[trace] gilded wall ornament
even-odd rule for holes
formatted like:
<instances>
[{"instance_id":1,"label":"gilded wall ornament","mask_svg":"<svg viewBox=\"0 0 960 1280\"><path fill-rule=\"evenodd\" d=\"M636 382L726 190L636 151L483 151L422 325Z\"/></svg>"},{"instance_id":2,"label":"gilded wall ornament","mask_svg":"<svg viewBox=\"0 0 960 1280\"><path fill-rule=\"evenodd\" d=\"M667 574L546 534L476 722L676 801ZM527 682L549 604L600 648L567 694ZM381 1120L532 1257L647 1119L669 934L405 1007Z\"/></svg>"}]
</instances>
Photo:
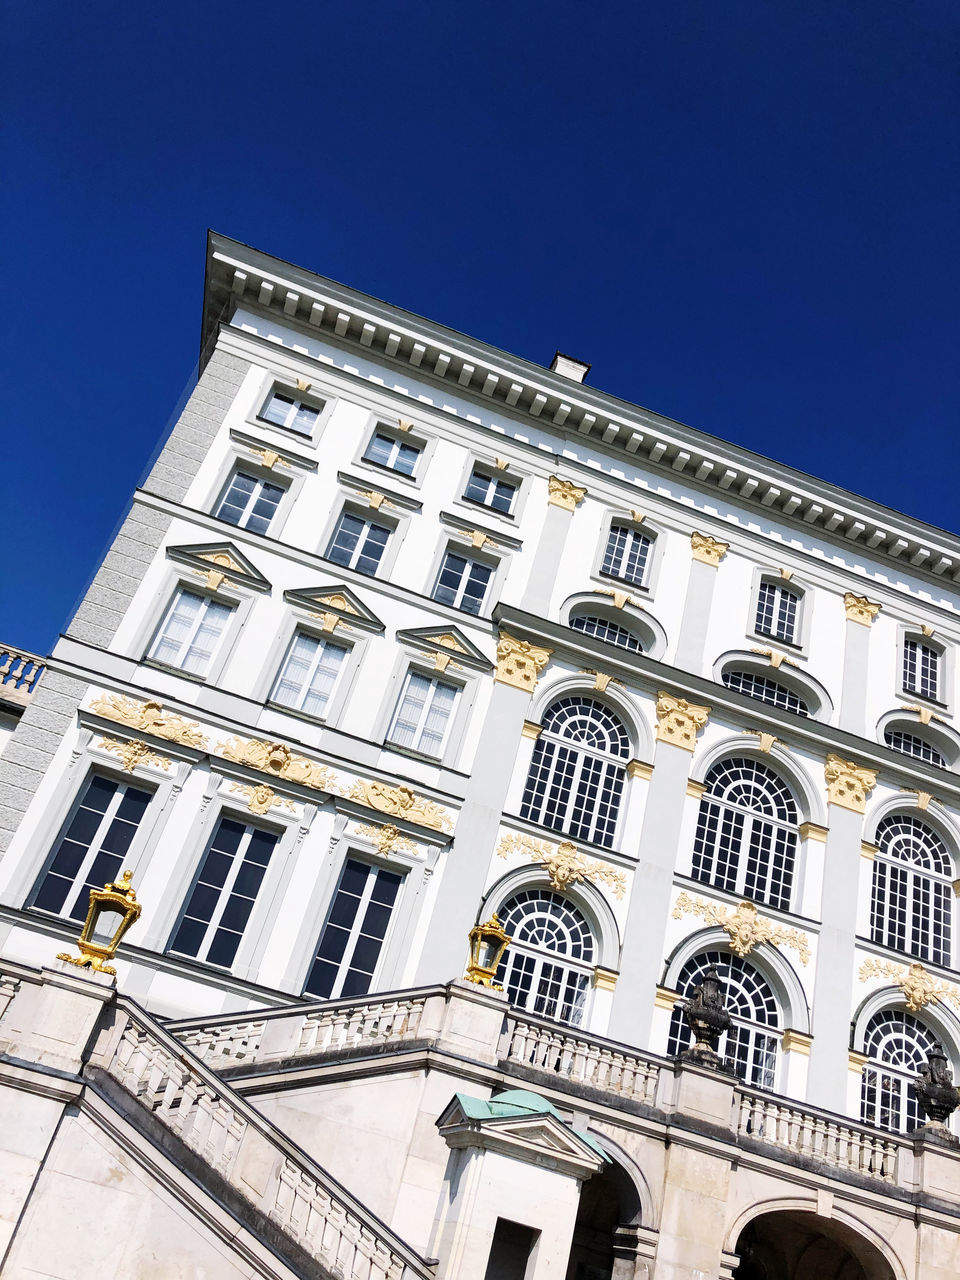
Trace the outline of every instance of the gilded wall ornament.
<instances>
[{"instance_id":1,"label":"gilded wall ornament","mask_svg":"<svg viewBox=\"0 0 960 1280\"><path fill-rule=\"evenodd\" d=\"M410 788L403 786L393 787L378 781L369 782L357 779L348 795L349 799L373 809L437 830L452 830L452 824L447 812L434 802L419 796Z\"/></svg>"},{"instance_id":2,"label":"gilded wall ornament","mask_svg":"<svg viewBox=\"0 0 960 1280\"><path fill-rule=\"evenodd\" d=\"M760 915L755 904L747 900L740 902L735 911L682 892L677 898L672 915L675 920L685 915L699 916L706 924L718 925L729 935L731 951L743 959L758 943L767 942L778 947L788 946L796 952L802 965L806 966L810 957L808 936L798 930L779 925Z\"/></svg>"},{"instance_id":3,"label":"gilded wall ornament","mask_svg":"<svg viewBox=\"0 0 960 1280\"><path fill-rule=\"evenodd\" d=\"M501 839L497 852L499 857L505 858L512 853L522 853L532 861L539 862L547 872L551 887L561 892L572 885L588 880L592 883L606 882L617 900L623 899L625 888L625 878L624 873L594 860L584 857L571 842L565 841L555 846L547 842L522 834L508 834Z\"/></svg>"},{"instance_id":4,"label":"gilded wall ornament","mask_svg":"<svg viewBox=\"0 0 960 1280\"><path fill-rule=\"evenodd\" d=\"M311 761L294 753L286 744L265 740L247 740L237 737L233 737L218 745L217 752L223 758L313 789L336 793L338 789L336 777L328 767Z\"/></svg>"},{"instance_id":5,"label":"gilded wall ornament","mask_svg":"<svg viewBox=\"0 0 960 1280\"><path fill-rule=\"evenodd\" d=\"M243 567L232 558L228 553L222 552L215 553L200 553L196 558L238 573L244 573ZM225 574L218 569L210 569L205 573L200 570L195 570L198 576L204 578L207 586L211 590L218 590L226 578Z\"/></svg>"},{"instance_id":6,"label":"gilded wall ornament","mask_svg":"<svg viewBox=\"0 0 960 1280\"><path fill-rule=\"evenodd\" d=\"M688 703L685 699L676 697L664 691L658 691L656 713L658 722L656 736L657 740L673 744L691 752L695 750L698 732L706 725L711 708Z\"/></svg>"},{"instance_id":7,"label":"gilded wall ornament","mask_svg":"<svg viewBox=\"0 0 960 1280\"><path fill-rule=\"evenodd\" d=\"M763 753L769 753L774 745L778 743L786 749L790 749L786 744L782 743L774 735L767 732L750 728L742 729L742 733L758 737L760 749Z\"/></svg>"},{"instance_id":8,"label":"gilded wall ornament","mask_svg":"<svg viewBox=\"0 0 960 1280\"><path fill-rule=\"evenodd\" d=\"M753 647L751 652L767 658L774 669L779 669L785 662L788 666L798 667L798 664L782 653L768 648Z\"/></svg>"},{"instance_id":9,"label":"gilded wall ornament","mask_svg":"<svg viewBox=\"0 0 960 1280\"><path fill-rule=\"evenodd\" d=\"M859 978L862 983L872 977L887 977L903 992L908 1011L917 1012L932 1001L949 1002L960 1009L960 990L954 985L934 977L918 962L914 962L907 968L893 962L869 958L862 963L859 972Z\"/></svg>"},{"instance_id":10,"label":"gilded wall ornament","mask_svg":"<svg viewBox=\"0 0 960 1280\"><path fill-rule=\"evenodd\" d=\"M296 813L296 805L290 798L277 795L268 784L262 783L255 786L234 782L230 788L232 792L243 794L247 800L248 806L251 813L259 815L265 814L273 807L283 807L292 812Z\"/></svg>"},{"instance_id":11,"label":"gilded wall ornament","mask_svg":"<svg viewBox=\"0 0 960 1280\"><path fill-rule=\"evenodd\" d=\"M627 605L638 607L636 601L628 594L620 590L600 588L597 593L613 597L614 607L620 609Z\"/></svg>"},{"instance_id":12,"label":"gilded wall ornament","mask_svg":"<svg viewBox=\"0 0 960 1280\"><path fill-rule=\"evenodd\" d=\"M874 619L882 608L881 604L869 601L865 596L859 596L852 592L846 592L844 596L844 603L846 618L851 621L870 627Z\"/></svg>"},{"instance_id":13,"label":"gilded wall ornament","mask_svg":"<svg viewBox=\"0 0 960 1280\"><path fill-rule=\"evenodd\" d=\"M538 676L546 665L553 651L543 647L535 646L526 641L518 639L502 631L497 643L497 661L495 677L496 681L533 693L536 687Z\"/></svg>"},{"instance_id":14,"label":"gilded wall ornament","mask_svg":"<svg viewBox=\"0 0 960 1280\"><path fill-rule=\"evenodd\" d=\"M375 510L379 510L382 507L395 508L396 504L388 499L383 493L375 490L358 490L356 495L360 498L366 500L369 506Z\"/></svg>"},{"instance_id":15,"label":"gilded wall ornament","mask_svg":"<svg viewBox=\"0 0 960 1280\"><path fill-rule=\"evenodd\" d=\"M139 702L121 695L102 695L89 705L91 711L106 718L160 738L174 741L186 746L201 749L207 748L207 737L201 732L198 724L163 710L162 705L154 701Z\"/></svg>"},{"instance_id":16,"label":"gilded wall ornament","mask_svg":"<svg viewBox=\"0 0 960 1280\"><path fill-rule=\"evenodd\" d=\"M258 457L262 463L268 470L272 470L277 465L287 468L291 466L290 462L275 451L266 448L262 449L250 449L253 456Z\"/></svg>"},{"instance_id":17,"label":"gilded wall ornament","mask_svg":"<svg viewBox=\"0 0 960 1280\"><path fill-rule=\"evenodd\" d=\"M548 503L572 512L586 495L588 489L576 485L571 481L553 475L548 478Z\"/></svg>"},{"instance_id":18,"label":"gilded wall ornament","mask_svg":"<svg viewBox=\"0 0 960 1280\"><path fill-rule=\"evenodd\" d=\"M827 756L824 772L828 793L828 802L862 814L865 810L866 798L875 785L877 776L876 771L861 767L832 753Z\"/></svg>"},{"instance_id":19,"label":"gilded wall ornament","mask_svg":"<svg viewBox=\"0 0 960 1280\"><path fill-rule=\"evenodd\" d=\"M717 567L729 548L729 543L694 531L691 535L691 547L693 559L712 566Z\"/></svg>"},{"instance_id":20,"label":"gilded wall ornament","mask_svg":"<svg viewBox=\"0 0 960 1280\"><path fill-rule=\"evenodd\" d=\"M356 828L357 834L364 836L374 842L382 855L388 855L400 849L412 852L417 848L416 843L402 834L394 824L389 823L382 825L360 825Z\"/></svg>"},{"instance_id":21,"label":"gilded wall ornament","mask_svg":"<svg viewBox=\"0 0 960 1280\"><path fill-rule=\"evenodd\" d=\"M140 765L156 765L165 771L169 771L170 763L169 758L158 754L146 743L138 739L119 740L114 738L103 737L99 740L98 746L119 756L124 771L131 772Z\"/></svg>"}]
</instances>

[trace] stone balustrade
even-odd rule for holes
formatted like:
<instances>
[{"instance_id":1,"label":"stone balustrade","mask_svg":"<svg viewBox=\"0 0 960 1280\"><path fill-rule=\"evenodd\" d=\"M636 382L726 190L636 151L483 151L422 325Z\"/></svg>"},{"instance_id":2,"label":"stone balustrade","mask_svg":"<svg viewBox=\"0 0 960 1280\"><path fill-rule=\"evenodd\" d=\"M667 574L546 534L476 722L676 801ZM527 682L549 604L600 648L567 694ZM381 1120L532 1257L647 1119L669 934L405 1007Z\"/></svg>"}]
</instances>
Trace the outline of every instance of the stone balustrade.
<instances>
[{"instance_id":1,"label":"stone balustrade","mask_svg":"<svg viewBox=\"0 0 960 1280\"><path fill-rule=\"evenodd\" d=\"M838 1168L881 1179L894 1185L898 1180L898 1156L905 1143L898 1136L847 1120L832 1114L802 1106L784 1098L739 1086L735 1093L736 1121L735 1131L738 1138L750 1138L780 1147Z\"/></svg>"},{"instance_id":2,"label":"stone balustrade","mask_svg":"<svg viewBox=\"0 0 960 1280\"><path fill-rule=\"evenodd\" d=\"M45 668L43 660L37 656L5 645L0 645L0 698L25 706L32 696L37 683Z\"/></svg>"},{"instance_id":3,"label":"stone balustrade","mask_svg":"<svg viewBox=\"0 0 960 1280\"><path fill-rule=\"evenodd\" d=\"M510 1017L506 1034L504 1058L508 1061L530 1066L563 1079L652 1105L655 1101L661 1064L656 1060L629 1050L624 1046L591 1037L576 1036L551 1023Z\"/></svg>"},{"instance_id":4,"label":"stone balustrade","mask_svg":"<svg viewBox=\"0 0 960 1280\"><path fill-rule=\"evenodd\" d=\"M433 1280L433 1269L203 1063L185 1050L184 1042L169 1035L133 1005L120 998L100 1034L89 1061L90 1068L104 1073L137 1101L320 1264L348 1280Z\"/></svg>"}]
</instances>

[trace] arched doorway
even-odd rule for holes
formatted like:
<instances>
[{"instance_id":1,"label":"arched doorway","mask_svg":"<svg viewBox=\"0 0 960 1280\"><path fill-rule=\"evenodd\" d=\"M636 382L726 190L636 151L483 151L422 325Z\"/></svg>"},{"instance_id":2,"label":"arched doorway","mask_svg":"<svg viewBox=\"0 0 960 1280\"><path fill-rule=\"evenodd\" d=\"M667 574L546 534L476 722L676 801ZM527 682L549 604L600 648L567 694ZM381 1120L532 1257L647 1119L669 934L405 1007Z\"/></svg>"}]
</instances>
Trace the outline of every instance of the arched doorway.
<instances>
[{"instance_id":1,"label":"arched doorway","mask_svg":"<svg viewBox=\"0 0 960 1280\"><path fill-rule=\"evenodd\" d=\"M740 1234L735 1248L740 1261L733 1274L735 1280L894 1280L894 1273L878 1248L844 1224L803 1211L781 1211L761 1215L751 1221Z\"/></svg>"},{"instance_id":2,"label":"arched doorway","mask_svg":"<svg viewBox=\"0 0 960 1280\"><path fill-rule=\"evenodd\" d=\"M637 1227L640 1223L641 1209L639 1194L632 1180L622 1167L614 1163L606 1166L582 1186L567 1272L564 1280L632 1280L635 1274Z\"/></svg>"}]
</instances>

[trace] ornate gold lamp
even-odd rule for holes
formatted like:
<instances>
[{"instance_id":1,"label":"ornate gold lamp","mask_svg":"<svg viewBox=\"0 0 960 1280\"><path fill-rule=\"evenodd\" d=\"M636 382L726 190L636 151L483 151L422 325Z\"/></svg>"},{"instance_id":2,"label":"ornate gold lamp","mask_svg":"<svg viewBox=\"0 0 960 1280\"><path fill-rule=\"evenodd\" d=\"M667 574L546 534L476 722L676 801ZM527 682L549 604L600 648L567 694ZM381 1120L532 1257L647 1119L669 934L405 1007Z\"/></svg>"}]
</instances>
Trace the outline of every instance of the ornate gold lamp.
<instances>
[{"instance_id":1,"label":"ornate gold lamp","mask_svg":"<svg viewBox=\"0 0 960 1280\"><path fill-rule=\"evenodd\" d=\"M465 980L497 990L503 990L494 980L496 973L511 938L504 929L495 913L487 922L474 926L469 932L470 960L465 976Z\"/></svg>"},{"instance_id":2,"label":"ornate gold lamp","mask_svg":"<svg viewBox=\"0 0 960 1280\"><path fill-rule=\"evenodd\" d=\"M81 954L78 958L66 953L59 953L57 958L78 966L90 966L94 971L116 976L116 971L108 962L113 959L124 935L140 916L142 908L131 885L132 872L125 871L119 880L106 884L103 890L90 890L88 914L76 944Z\"/></svg>"}]
</instances>

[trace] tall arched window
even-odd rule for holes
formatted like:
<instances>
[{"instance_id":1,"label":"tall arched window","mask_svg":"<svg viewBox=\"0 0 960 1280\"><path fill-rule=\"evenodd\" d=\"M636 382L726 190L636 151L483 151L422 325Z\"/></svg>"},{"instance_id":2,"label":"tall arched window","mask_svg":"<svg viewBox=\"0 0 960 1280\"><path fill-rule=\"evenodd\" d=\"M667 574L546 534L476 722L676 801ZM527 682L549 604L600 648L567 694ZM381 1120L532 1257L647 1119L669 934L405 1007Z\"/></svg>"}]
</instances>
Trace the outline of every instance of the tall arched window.
<instances>
[{"instance_id":1,"label":"tall arched window","mask_svg":"<svg viewBox=\"0 0 960 1280\"><path fill-rule=\"evenodd\" d=\"M693 876L699 880L784 910L789 909L794 863L798 838L799 811L792 794L782 779L767 766L750 758L729 758L712 767L705 780L706 791L701 800L693 857Z\"/></svg>"},{"instance_id":2,"label":"tall arched window","mask_svg":"<svg viewBox=\"0 0 960 1280\"><path fill-rule=\"evenodd\" d=\"M916 817L906 814L892 814L878 824L875 840L878 847L874 863L871 909L871 938L880 944L938 964L949 965L951 956L951 923L953 897L953 861L945 844L933 829Z\"/></svg>"},{"instance_id":3,"label":"tall arched window","mask_svg":"<svg viewBox=\"0 0 960 1280\"><path fill-rule=\"evenodd\" d=\"M622 796L626 762L630 753L629 738L621 720L605 705L589 697L578 694L559 699L544 714L542 732L536 743L521 805L521 816L544 826L609 848L613 845Z\"/></svg>"},{"instance_id":4,"label":"tall arched window","mask_svg":"<svg viewBox=\"0 0 960 1280\"><path fill-rule=\"evenodd\" d=\"M582 1019L597 947L587 920L576 906L562 895L547 889L536 888L522 891L509 898L497 913L511 940L495 980L505 988L513 1006L547 1017L579 1025Z\"/></svg>"},{"instance_id":5,"label":"tall arched window","mask_svg":"<svg viewBox=\"0 0 960 1280\"><path fill-rule=\"evenodd\" d=\"M733 954L719 951L707 951L692 958L683 966L677 981L677 988L685 1000L690 997L709 966L716 966L724 992L725 1005L734 1019L730 1030L721 1038L718 1049L721 1056L732 1060L747 1082L762 1088L773 1088L775 1083L781 1019L777 1002L769 985L761 973L747 961ZM672 1014L667 1053L673 1057L692 1045L692 1036L678 1004Z\"/></svg>"},{"instance_id":6,"label":"tall arched window","mask_svg":"<svg viewBox=\"0 0 960 1280\"><path fill-rule=\"evenodd\" d=\"M861 1092L861 1120L894 1131L908 1131L916 1128L922 1122L916 1098L911 1087L926 1061L927 1052L937 1041L933 1033L911 1013L904 1010L881 1010L871 1018L865 1032L864 1052L869 1059L863 1070Z\"/></svg>"}]
</instances>

